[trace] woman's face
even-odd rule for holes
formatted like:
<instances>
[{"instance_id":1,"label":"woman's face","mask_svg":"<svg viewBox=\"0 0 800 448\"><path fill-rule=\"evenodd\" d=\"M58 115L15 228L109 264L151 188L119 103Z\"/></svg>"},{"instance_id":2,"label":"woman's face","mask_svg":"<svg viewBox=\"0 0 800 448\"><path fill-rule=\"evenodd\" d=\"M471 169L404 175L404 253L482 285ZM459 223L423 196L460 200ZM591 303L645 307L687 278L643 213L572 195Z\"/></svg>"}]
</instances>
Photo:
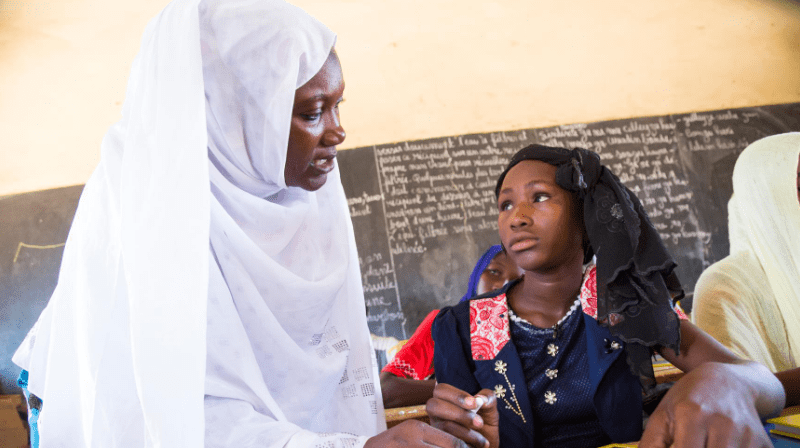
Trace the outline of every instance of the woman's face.
<instances>
[{"instance_id":1,"label":"woman's face","mask_svg":"<svg viewBox=\"0 0 800 448\"><path fill-rule=\"evenodd\" d=\"M580 221L576 202L572 194L557 185L555 179L556 167L541 161L526 160L515 165L507 174L503 182L498 199L499 215L498 221L500 238L509 256L522 270L530 272L535 271L544 272L558 268L568 263L576 263L576 257L582 261L583 225Z\"/></svg>"},{"instance_id":2,"label":"woman's face","mask_svg":"<svg viewBox=\"0 0 800 448\"><path fill-rule=\"evenodd\" d=\"M344 88L343 76L338 58L335 52L331 52L325 63L317 74L305 84L296 90L289 139L287 157L284 175L287 186L297 186L309 191L314 191L322 187L327 179L327 174L333 170L336 153L336 147L345 140L345 132L341 125L338 106L342 99Z\"/></svg>"},{"instance_id":3,"label":"woman's face","mask_svg":"<svg viewBox=\"0 0 800 448\"><path fill-rule=\"evenodd\" d=\"M476 289L476 294L480 295L500 288L507 283L521 276L522 272L506 253L500 251L490 262L480 276Z\"/></svg>"}]
</instances>

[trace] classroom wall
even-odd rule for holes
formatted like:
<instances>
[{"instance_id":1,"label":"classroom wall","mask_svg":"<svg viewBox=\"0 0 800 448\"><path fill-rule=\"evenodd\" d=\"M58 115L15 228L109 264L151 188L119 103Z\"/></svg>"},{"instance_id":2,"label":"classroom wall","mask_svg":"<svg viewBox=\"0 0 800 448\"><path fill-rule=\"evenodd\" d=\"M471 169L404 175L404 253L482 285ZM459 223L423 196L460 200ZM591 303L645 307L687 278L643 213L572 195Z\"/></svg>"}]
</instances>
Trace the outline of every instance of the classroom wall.
<instances>
[{"instance_id":1,"label":"classroom wall","mask_svg":"<svg viewBox=\"0 0 800 448\"><path fill-rule=\"evenodd\" d=\"M540 127L550 125L793 102L800 101L800 3L786 0L675 0L668 2L511 0L507 1L337 0L298 0L294 1L338 32L338 47L347 85L342 112L348 135L344 148L449 135ZM119 118L128 72L146 22L168 2L164 0L111 1L105 0L0 0L0 196L84 183L99 159L99 145L106 129Z\"/></svg>"}]
</instances>

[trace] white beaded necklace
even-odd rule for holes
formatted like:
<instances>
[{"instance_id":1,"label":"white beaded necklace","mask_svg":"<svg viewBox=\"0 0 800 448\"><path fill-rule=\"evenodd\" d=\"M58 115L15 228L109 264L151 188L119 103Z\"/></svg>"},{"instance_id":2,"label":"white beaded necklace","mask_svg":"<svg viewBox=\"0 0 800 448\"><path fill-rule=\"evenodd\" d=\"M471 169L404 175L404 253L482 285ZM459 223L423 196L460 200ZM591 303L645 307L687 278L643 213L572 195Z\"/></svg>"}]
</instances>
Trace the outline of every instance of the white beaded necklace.
<instances>
[{"instance_id":1,"label":"white beaded necklace","mask_svg":"<svg viewBox=\"0 0 800 448\"><path fill-rule=\"evenodd\" d=\"M556 337L561 325L581 304L580 297L577 297L575 301L570 308L566 314L554 325L550 328L554 331L554 337ZM524 323L536 327L529 322L525 319L518 316L514 313L509 305L508 312L509 318L516 323Z\"/></svg>"}]
</instances>

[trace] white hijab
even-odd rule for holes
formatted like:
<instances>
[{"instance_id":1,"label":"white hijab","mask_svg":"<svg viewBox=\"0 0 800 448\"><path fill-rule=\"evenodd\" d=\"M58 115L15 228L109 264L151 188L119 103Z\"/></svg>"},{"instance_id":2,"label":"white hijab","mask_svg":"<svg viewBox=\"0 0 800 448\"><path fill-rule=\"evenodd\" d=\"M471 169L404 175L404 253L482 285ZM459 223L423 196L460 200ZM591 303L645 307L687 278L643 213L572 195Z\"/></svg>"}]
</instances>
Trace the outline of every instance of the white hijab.
<instances>
[{"instance_id":1,"label":"white hijab","mask_svg":"<svg viewBox=\"0 0 800 448\"><path fill-rule=\"evenodd\" d=\"M759 291L764 300L774 300L784 321L790 352L795 360L800 360L800 206L798 202L796 178L800 148L800 133L786 133L763 138L748 146L737 159L733 175L733 194L728 204L730 249L731 255L744 251L749 252L761 265L774 298L766 296L769 291ZM774 322L775 330L782 330L780 322Z\"/></svg>"},{"instance_id":2,"label":"white hijab","mask_svg":"<svg viewBox=\"0 0 800 448\"><path fill-rule=\"evenodd\" d=\"M257 446L356 446L385 427L376 370L368 332L355 243L338 169L329 174L327 184L314 193L285 185L283 173L294 93L320 69L336 41L331 31L299 9L277 0L174 0L148 26L130 76L122 120L111 128L103 141L101 162L85 187L65 249L58 286L34 328L15 355L14 361L30 372L29 389L44 400L40 418L41 446L146 447Z\"/></svg>"}]
</instances>

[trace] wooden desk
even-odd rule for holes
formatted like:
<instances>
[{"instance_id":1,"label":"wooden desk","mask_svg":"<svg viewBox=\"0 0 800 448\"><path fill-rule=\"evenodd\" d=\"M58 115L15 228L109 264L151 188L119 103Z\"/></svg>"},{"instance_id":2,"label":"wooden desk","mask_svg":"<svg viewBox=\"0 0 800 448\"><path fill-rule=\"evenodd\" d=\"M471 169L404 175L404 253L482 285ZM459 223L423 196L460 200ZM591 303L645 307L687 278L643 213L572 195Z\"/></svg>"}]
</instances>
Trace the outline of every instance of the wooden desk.
<instances>
[{"instance_id":1,"label":"wooden desk","mask_svg":"<svg viewBox=\"0 0 800 448\"><path fill-rule=\"evenodd\" d=\"M429 424L429 418L424 405L414 406L385 409L387 427L390 428L408 419L416 419Z\"/></svg>"},{"instance_id":2,"label":"wooden desk","mask_svg":"<svg viewBox=\"0 0 800 448\"><path fill-rule=\"evenodd\" d=\"M656 383L674 382L680 379L685 373L679 369L668 362L664 361L665 362L654 363L653 368L655 375Z\"/></svg>"}]
</instances>

